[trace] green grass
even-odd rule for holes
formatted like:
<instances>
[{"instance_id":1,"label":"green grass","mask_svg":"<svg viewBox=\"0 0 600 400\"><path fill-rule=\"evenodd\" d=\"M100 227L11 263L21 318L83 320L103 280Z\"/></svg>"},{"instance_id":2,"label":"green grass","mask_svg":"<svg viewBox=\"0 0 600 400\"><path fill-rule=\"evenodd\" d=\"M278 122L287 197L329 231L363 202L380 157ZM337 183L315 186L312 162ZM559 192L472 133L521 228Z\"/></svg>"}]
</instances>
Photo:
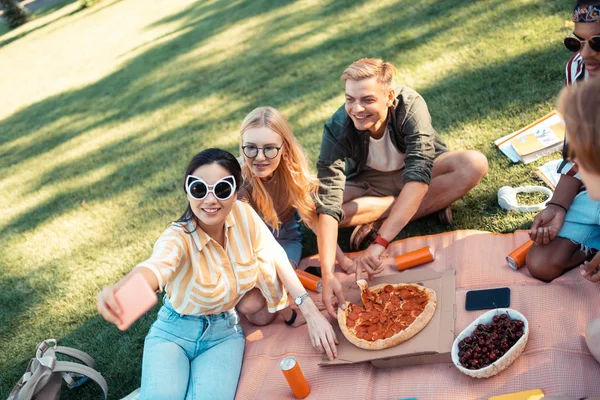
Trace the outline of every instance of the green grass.
<instances>
[{"instance_id":1,"label":"green grass","mask_svg":"<svg viewBox=\"0 0 600 400\"><path fill-rule=\"evenodd\" d=\"M561 43L571 6L559 0L409 1L245 1L241 0L157 2L141 0L102 1L98 6L81 11L71 2L14 31L0 34L0 60L0 89L0 155L0 304L0 397L5 397L23 372L37 342L46 337L57 337L62 344L79 346L95 356L115 399L139 386L143 338L156 313L151 313L124 334L100 319L96 311L96 295L102 287L117 280L150 254L153 243L168 223L178 217L186 204L180 185L187 161L201 149L215 145L237 153L238 126L249 111L260 105L273 105L286 115L314 165L318 152L323 123L343 102L343 86L338 76L349 63L363 56L382 57L399 67L399 82L417 89L427 101L435 125L451 149L478 149L488 156L491 170L480 186L455 204L453 229L476 229L507 233L530 225L533 214L506 213L497 206L496 191L502 185L539 184L531 172L547 159L529 165L513 164L498 152L491 141L535 120L553 109L564 76L563 69L569 55ZM445 229L431 217L409 225L399 237L441 232ZM65 393L65 398L93 398L97 393L92 386ZM308 237L307 252L315 251L314 238Z\"/></svg>"}]
</instances>

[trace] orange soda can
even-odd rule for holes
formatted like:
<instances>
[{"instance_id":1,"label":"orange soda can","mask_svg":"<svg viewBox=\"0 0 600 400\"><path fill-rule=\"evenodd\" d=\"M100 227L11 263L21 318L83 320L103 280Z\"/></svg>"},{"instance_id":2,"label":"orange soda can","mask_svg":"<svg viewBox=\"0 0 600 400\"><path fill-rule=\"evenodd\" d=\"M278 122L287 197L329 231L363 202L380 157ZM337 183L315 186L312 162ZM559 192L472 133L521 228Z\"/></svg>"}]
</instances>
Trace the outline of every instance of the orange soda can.
<instances>
[{"instance_id":1,"label":"orange soda can","mask_svg":"<svg viewBox=\"0 0 600 400\"><path fill-rule=\"evenodd\" d=\"M506 258L506 260L509 266L514 269L517 270L525 265L526 255L529 250L533 244L533 241L529 240L527 242L515 250L510 253Z\"/></svg>"},{"instance_id":2,"label":"orange soda can","mask_svg":"<svg viewBox=\"0 0 600 400\"><path fill-rule=\"evenodd\" d=\"M310 388L295 358L290 356L283 359L280 364L281 369L292 391L293 395L297 398L302 399L306 397L310 394Z\"/></svg>"},{"instance_id":3,"label":"orange soda can","mask_svg":"<svg viewBox=\"0 0 600 400\"><path fill-rule=\"evenodd\" d=\"M433 249L429 246L423 248L406 253L395 257L396 264L399 271L401 271L424 264L432 261L435 259L435 255Z\"/></svg>"},{"instance_id":4,"label":"orange soda can","mask_svg":"<svg viewBox=\"0 0 600 400\"><path fill-rule=\"evenodd\" d=\"M320 293L322 292L322 281L319 277L302 270L296 269L296 273L303 286L307 289Z\"/></svg>"}]
</instances>

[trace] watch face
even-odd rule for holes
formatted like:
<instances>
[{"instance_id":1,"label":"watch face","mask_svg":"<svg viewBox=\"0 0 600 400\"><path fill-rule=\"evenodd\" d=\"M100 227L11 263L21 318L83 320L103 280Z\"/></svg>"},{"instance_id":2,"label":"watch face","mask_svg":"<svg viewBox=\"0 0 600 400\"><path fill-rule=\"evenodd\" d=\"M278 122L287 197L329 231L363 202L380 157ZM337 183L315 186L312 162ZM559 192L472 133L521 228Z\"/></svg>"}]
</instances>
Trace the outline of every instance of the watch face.
<instances>
[{"instance_id":1,"label":"watch face","mask_svg":"<svg viewBox=\"0 0 600 400\"><path fill-rule=\"evenodd\" d=\"M304 294L294 299L294 303L299 306L301 305L304 299L308 297L308 294Z\"/></svg>"}]
</instances>

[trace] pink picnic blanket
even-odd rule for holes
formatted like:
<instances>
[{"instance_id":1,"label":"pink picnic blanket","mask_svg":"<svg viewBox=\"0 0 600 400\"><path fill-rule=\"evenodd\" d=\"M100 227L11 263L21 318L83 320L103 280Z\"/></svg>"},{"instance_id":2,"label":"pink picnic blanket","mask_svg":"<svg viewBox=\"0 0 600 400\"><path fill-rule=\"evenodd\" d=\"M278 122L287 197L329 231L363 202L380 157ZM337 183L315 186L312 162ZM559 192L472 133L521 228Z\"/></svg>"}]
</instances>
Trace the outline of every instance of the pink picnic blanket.
<instances>
[{"instance_id":1,"label":"pink picnic blanket","mask_svg":"<svg viewBox=\"0 0 600 400\"><path fill-rule=\"evenodd\" d=\"M436 261L416 268L431 269L437 271L456 270L456 307L455 336L484 311L465 311L465 293L470 290L506 286L511 288L511 307L521 312L529 320L530 336L524 352L511 366L496 376L486 379L474 379L463 374L451 364L436 364L390 369L376 369L368 363L343 366L318 367L321 355L312 348L306 326L295 328L287 327L280 317L269 326L258 327L242 322L247 344L236 399L294 399L279 366L280 361L287 356L295 356L311 388L309 399L397 399L405 397L422 399L486 399L491 396L531 389L540 388L547 394L565 394L577 397L600 395L600 365L588 351L584 337L586 323L600 315L600 285L585 280L576 268L549 284L530 277L525 267L517 272L509 268L505 260L506 255L528 240L526 232L504 235L468 230L407 239L391 243L389 253L393 256L429 245L436 251ZM389 262L383 275L398 273ZM311 291L311 298L320 302L320 295ZM352 280L354 275L343 278Z\"/></svg>"}]
</instances>

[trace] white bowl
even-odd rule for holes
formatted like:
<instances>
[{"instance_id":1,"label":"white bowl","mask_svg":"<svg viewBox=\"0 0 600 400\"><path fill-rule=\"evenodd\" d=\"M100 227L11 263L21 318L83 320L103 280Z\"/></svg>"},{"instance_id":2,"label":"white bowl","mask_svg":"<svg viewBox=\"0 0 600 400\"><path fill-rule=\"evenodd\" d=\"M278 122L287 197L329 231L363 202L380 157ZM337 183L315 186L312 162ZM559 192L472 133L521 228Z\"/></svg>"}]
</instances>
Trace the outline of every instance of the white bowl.
<instances>
[{"instance_id":1,"label":"white bowl","mask_svg":"<svg viewBox=\"0 0 600 400\"><path fill-rule=\"evenodd\" d=\"M487 378L497 374L509 366L523 351L526 345L528 339L529 333L528 321L522 314L515 310L508 308L500 308L485 312L475 320L457 336L453 344L451 354L452 360L455 366L463 373L472 377L479 378ZM460 364L458 353L459 352L458 343L463 339L471 335L479 324L488 324L492 322L494 316L508 313L511 319L521 320L524 324L523 329L523 334L515 344L501 357L489 365L483 368L475 370L467 369Z\"/></svg>"}]
</instances>

